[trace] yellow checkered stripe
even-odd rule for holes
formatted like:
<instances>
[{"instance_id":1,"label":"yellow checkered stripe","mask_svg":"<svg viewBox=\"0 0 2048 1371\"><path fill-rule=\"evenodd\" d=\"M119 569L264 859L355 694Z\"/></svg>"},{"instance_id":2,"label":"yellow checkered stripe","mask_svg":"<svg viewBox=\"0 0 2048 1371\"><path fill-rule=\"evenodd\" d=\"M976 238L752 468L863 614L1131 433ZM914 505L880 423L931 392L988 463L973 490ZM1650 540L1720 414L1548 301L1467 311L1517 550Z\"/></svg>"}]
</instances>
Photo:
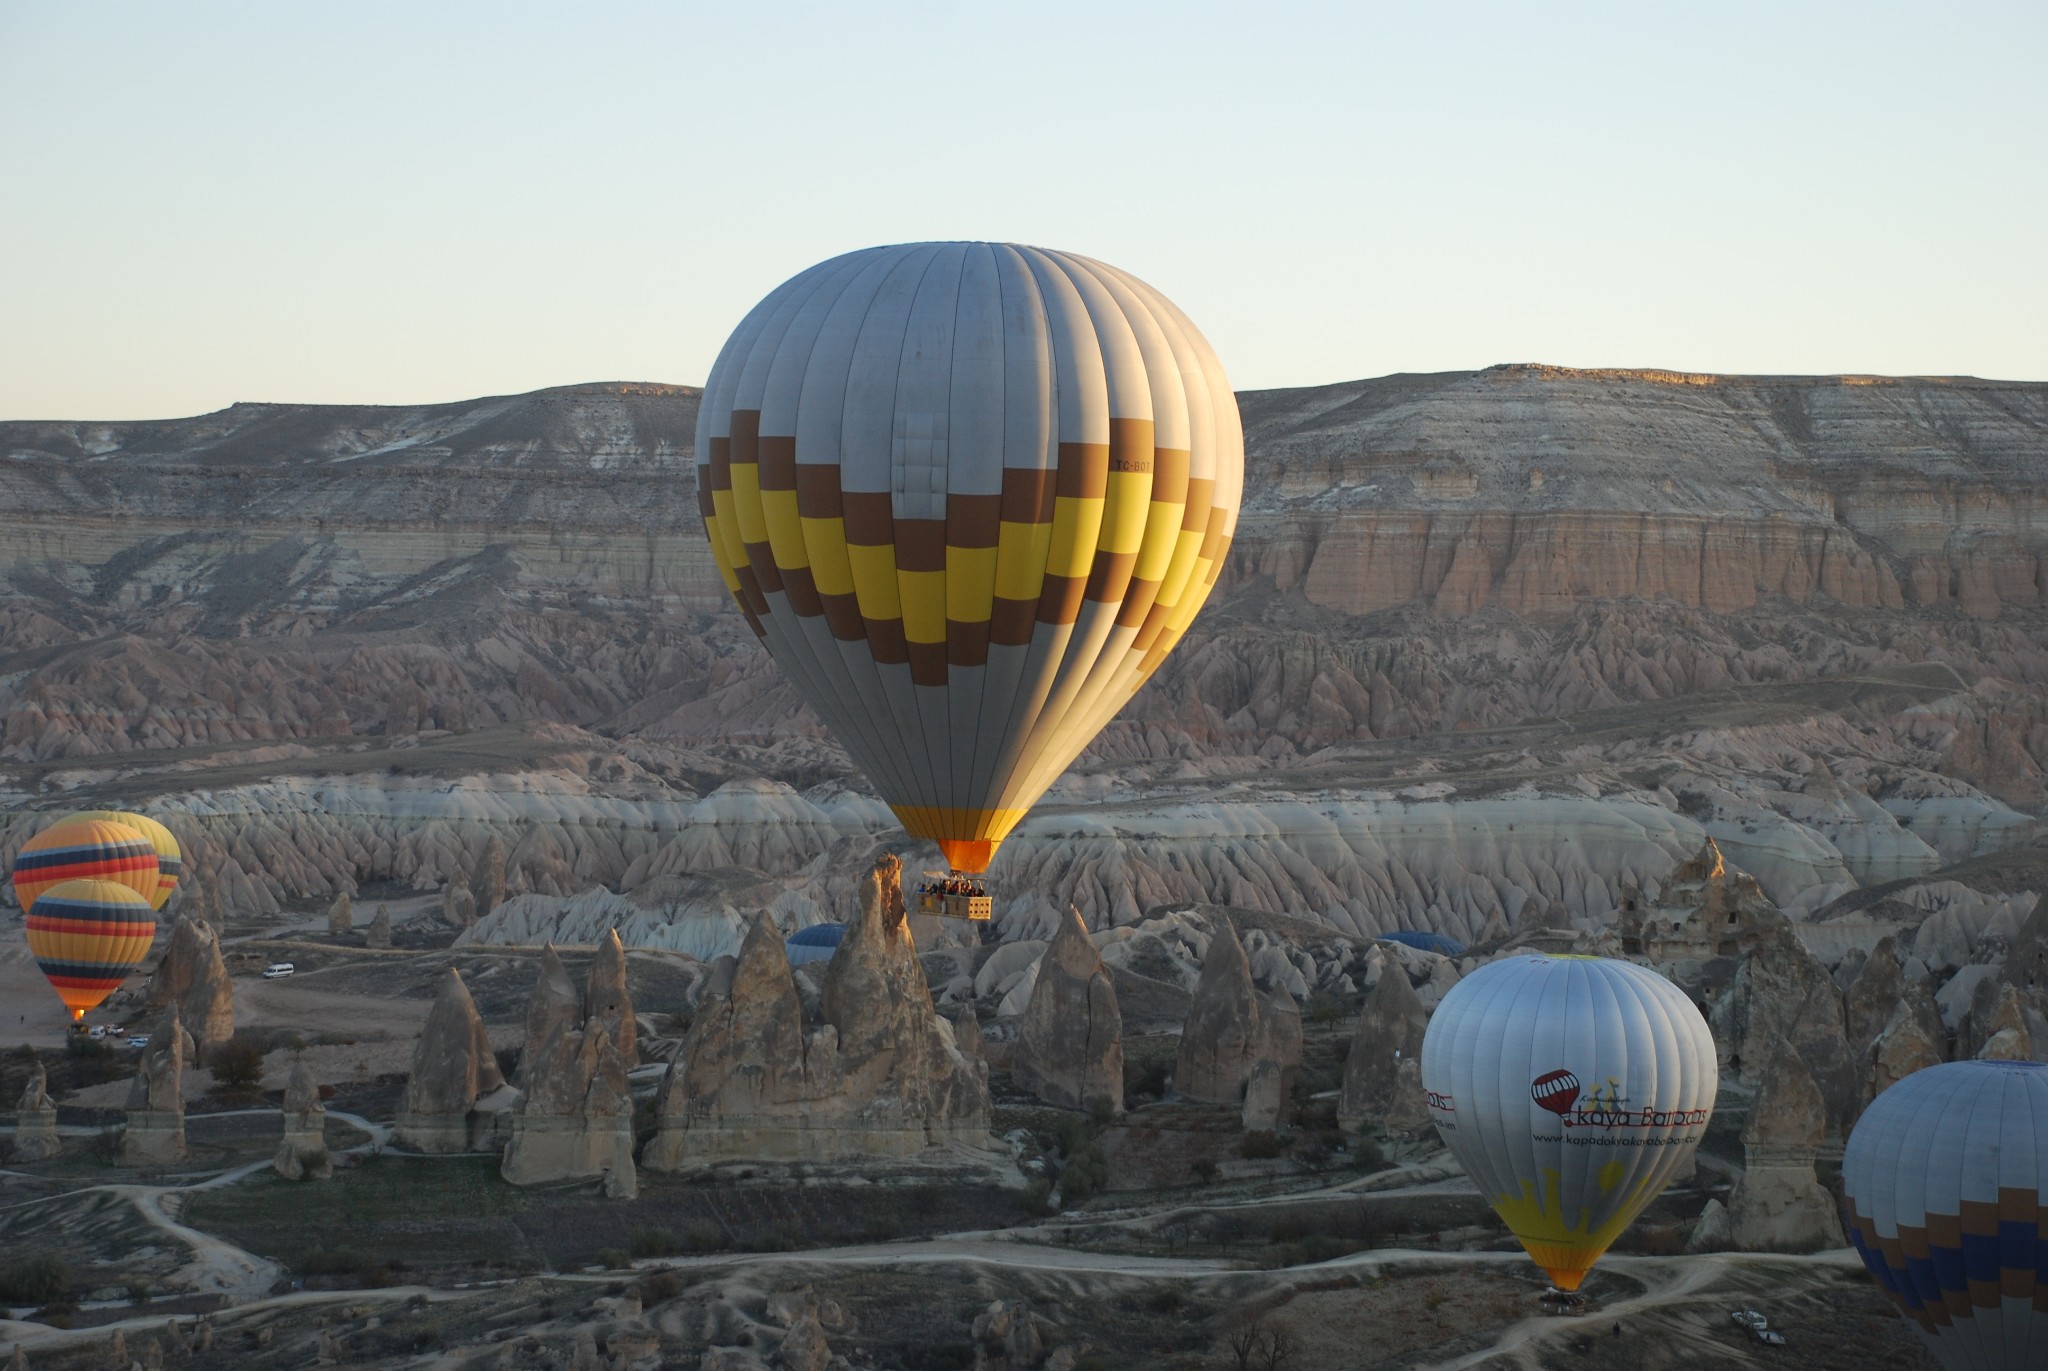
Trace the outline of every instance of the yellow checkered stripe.
<instances>
[{"instance_id":1,"label":"yellow checkered stripe","mask_svg":"<svg viewBox=\"0 0 2048 1371\"><path fill-rule=\"evenodd\" d=\"M951 669L984 665L991 647L1029 644L1038 625L1072 625L1086 603L1116 607L1116 624L1134 630L1129 648L1140 684L1180 639L1217 581L1234 527L1234 512L1214 504L1215 482L1191 477L1188 451L1156 447L1152 421L1112 419L1106 444L1061 443L1052 470L1004 469L1001 494L948 494L944 519L894 519L890 493L844 491L837 463L798 463L794 438L761 434L758 409L730 413L727 437L710 440L708 465L699 469L699 505L722 580L758 635L776 592L800 618L822 618L839 641L866 641L877 663L907 664L917 685L945 685Z\"/></svg>"}]
</instances>

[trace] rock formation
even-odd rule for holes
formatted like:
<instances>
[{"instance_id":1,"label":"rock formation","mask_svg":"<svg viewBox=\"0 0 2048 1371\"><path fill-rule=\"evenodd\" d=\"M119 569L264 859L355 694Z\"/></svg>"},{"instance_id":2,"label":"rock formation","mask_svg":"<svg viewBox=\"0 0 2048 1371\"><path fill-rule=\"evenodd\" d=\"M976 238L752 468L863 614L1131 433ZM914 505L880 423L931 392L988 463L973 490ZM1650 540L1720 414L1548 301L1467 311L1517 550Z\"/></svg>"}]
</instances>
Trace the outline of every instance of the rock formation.
<instances>
[{"instance_id":1,"label":"rock formation","mask_svg":"<svg viewBox=\"0 0 2048 1371\"><path fill-rule=\"evenodd\" d=\"M273 1164L278 1174L289 1180L330 1178L334 1172L325 1134L326 1111L317 1085L304 1059L294 1060L284 1095L283 1110L283 1136Z\"/></svg>"},{"instance_id":2,"label":"rock formation","mask_svg":"<svg viewBox=\"0 0 2048 1371\"><path fill-rule=\"evenodd\" d=\"M206 923L181 917L173 923L164 957L150 983L144 1007L154 1012L175 1005L201 1053L228 1041L234 1033L233 992L221 952L218 933Z\"/></svg>"},{"instance_id":3,"label":"rock formation","mask_svg":"<svg viewBox=\"0 0 2048 1371\"><path fill-rule=\"evenodd\" d=\"M607 1197L631 1199L638 1193L633 1157L633 1098L624 1059L613 1043L604 1020L594 1013L581 1026L558 1026L538 1049L529 1041L522 1063L526 1083L523 1102L511 1119L511 1134L500 1168L507 1182L524 1185L600 1179Z\"/></svg>"},{"instance_id":4,"label":"rock formation","mask_svg":"<svg viewBox=\"0 0 2048 1371\"><path fill-rule=\"evenodd\" d=\"M1864 1100L1869 1101L1909 1074L1939 1064L1944 1060L1940 1044L1938 1018L1919 1012L1911 1002L1901 1002L1867 1051L1864 1069Z\"/></svg>"},{"instance_id":5,"label":"rock formation","mask_svg":"<svg viewBox=\"0 0 2048 1371\"><path fill-rule=\"evenodd\" d=\"M2034 1060L2034 1047L2026 1002L2019 990L2010 982L1988 977L1979 987L1967 1022L1969 1030L1967 1042L1974 1056L1983 1060Z\"/></svg>"},{"instance_id":6,"label":"rock formation","mask_svg":"<svg viewBox=\"0 0 2048 1371\"><path fill-rule=\"evenodd\" d=\"M459 880L451 880L443 887L442 914L443 920L450 926L459 930L470 928L476 922L477 912L475 896L466 883Z\"/></svg>"},{"instance_id":7,"label":"rock formation","mask_svg":"<svg viewBox=\"0 0 2048 1371\"><path fill-rule=\"evenodd\" d=\"M1247 1086L1262 1063L1270 1064L1267 1073L1282 1098L1300 1058L1301 1029L1298 1009L1285 991L1277 990L1262 998L1253 983L1250 964L1229 917L1219 914L1213 921L1215 925L1180 1041L1173 1081L1175 1092L1188 1099L1235 1105L1244 1104Z\"/></svg>"},{"instance_id":8,"label":"rock formation","mask_svg":"<svg viewBox=\"0 0 2048 1371\"><path fill-rule=\"evenodd\" d=\"M763 915L746 937L728 994L704 1001L663 1082L658 1107L660 1131L643 1153L642 1164L669 1171L728 1158L779 1160L913 1155L942 1144L988 1145L989 1101L982 1064L959 1051L950 1024L935 1014L901 901L900 861L885 855L863 883L860 916L849 927L826 970L820 997L822 1022L808 1032L782 937Z\"/></svg>"},{"instance_id":9,"label":"rock formation","mask_svg":"<svg viewBox=\"0 0 2048 1371\"><path fill-rule=\"evenodd\" d=\"M507 851L501 839L494 833L486 842L479 858L473 887L475 894L475 917L480 918L492 913L505 899Z\"/></svg>"},{"instance_id":10,"label":"rock formation","mask_svg":"<svg viewBox=\"0 0 2048 1371\"><path fill-rule=\"evenodd\" d=\"M539 962L536 983L529 995L522 1051L513 1082L524 1093L529 1087L533 1070L539 1062L544 1048L559 1033L580 1028L584 1018L582 1000L569 973L551 943L544 945Z\"/></svg>"},{"instance_id":11,"label":"rock formation","mask_svg":"<svg viewBox=\"0 0 2048 1371\"><path fill-rule=\"evenodd\" d=\"M16 1164L42 1161L60 1154L61 1143L56 1124L56 1107L48 1096L46 1071L39 1059L33 1061L28 1080L17 1105L14 1136L11 1157Z\"/></svg>"},{"instance_id":12,"label":"rock formation","mask_svg":"<svg viewBox=\"0 0 2048 1371\"><path fill-rule=\"evenodd\" d=\"M1866 1055L1887 1024L1906 992L1906 983L1896 951L1896 939L1889 935L1880 939L1870 952L1844 998L1847 1041L1859 1058Z\"/></svg>"},{"instance_id":13,"label":"rock formation","mask_svg":"<svg viewBox=\"0 0 2048 1371\"><path fill-rule=\"evenodd\" d=\"M1020 1027L1020 1038L1010 1066L1015 1085L1045 1101L1066 1108L1087 1109L1104 1100L1115 1115L1123 1113L1124 1066L1121 1017L1110 975L1077 913L1071 908L1039 962L1037 978Z\"/></svg>"},{"instance_id":14,"label":"rock formation","mask_svg":"<svg viewBox=\"0 0 2048 1371\"><path fill-rule=\"evenodd\" d=\"M353 932L353 914L351 898L348 892L344 891L337 894L327 910L328 932L330 936L340 936Z\"/></svg>"},{"instance_id":15,"label":"rock formation","mask_svg":"<svg viewBox=\"0 0 2048 1371\"><path fill-rule=\"evenodd\" d=\"M497 1092L504 1084L485 1028L459 972L450 967L417 1043L410 1075L399 1105L396 1138L404 1145L423 1152L444 1153L469 1151L479 1142L477 1121L472 1116L479 1098Z\"/></svg>"},{"instance_id":16,"label":"rock formation","mask_svg":"<svg viewBox=\"0 0 2048 1371\"><path fill-rule=\"evenodd\" d=\"M1759 1081L1785 1045L1797 1052L1826 1106L1828 1131L1839 1140L1861 1103L1862 1072L1848 1042L1842 996L1827 971L1803 945L1783 918L1775 915L1760 931L1753 953L1745 957L1731 985L1714 1006L1711 1022L1723 1070L1746 1081Z\"/></svg>"},{"instance_id":17,"label":"rock formation","mask_svg":"<svg viewBox=\"0 0 2048 1371\"><path fill-rule=\"evenodd\" d=\"M382 949L390 947L392 942L392 927L388 904L380 903L366 937L366 942L369 947Z\"/></svg>"},{"instance_id":18,"label":"rock formation","mask_svg":"<svg viewBox=\"0 0 2048 1371\"><path fill-rule=\"evenodd\" d=\"M624 951L616 930L608 930L600 940L588 977L585 1013L602 1021L618 1054L629 1068L638 1063L637 1025L628 988Z\"/></svg>"},{"instance_id":19,"label":"rock formation","mask_svg":"<svg viewBox=\"0 0 2048 1371\"><path fill-rule=\"evenodd\" d=\"M1390 1135L1422 1132L1430 1124L1420 1085L1419 1058L1429 1016L1401 967L1389 964L1368 993L1345 1062L1338 1107L1339 1123L1349 1129L1369 1121L1379 1123ZM1410 1062L1417 1067L1412 1072L1402 1070Z\"/></svg>"},{"instance_id":20,"label":"rock formation","mask_svg":"<svg viewBox=\"0 0 2048 1371\"><path fill-rule=\"evenodd\" d=\"M149 1046L144 1050L127 1099L125 1123L121 1139L121 1164L129 1166L165 1166L183 1159L185 1153L183 1074L196 1055L193 1038L182 1026L177 1003L172 1003L152 1032Z\"/></svg>"},{"instance_id":21,"label":"rock formation","mask_svg":"<svg viewBox=\"0 0 2048 1371\"><path fill-rule=\"evenodd\" d=\"M1814 1161L1830 1130L1827 1106L1800 1053L1789 1047L1775 1056L1752 1106L1743 1133L1745 1171L1729 1200L1732 1244L1744 1251L1805 1252L1846 1245L1834 1200L1815 1178Z\"/></svg>"}]
</instances>

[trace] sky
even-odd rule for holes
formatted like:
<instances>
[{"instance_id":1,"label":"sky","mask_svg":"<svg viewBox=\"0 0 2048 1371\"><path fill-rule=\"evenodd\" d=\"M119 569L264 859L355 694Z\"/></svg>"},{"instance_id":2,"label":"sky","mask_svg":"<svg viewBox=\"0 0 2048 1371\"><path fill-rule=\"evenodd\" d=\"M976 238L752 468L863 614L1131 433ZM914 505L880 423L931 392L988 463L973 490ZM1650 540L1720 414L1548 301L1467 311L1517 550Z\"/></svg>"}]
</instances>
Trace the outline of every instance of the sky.
<instances>
[{"instance_id":1,"label":"sky","mask_svg":"<svg viewBox=\"0 0 2048 1371\"><path fill-rule=\"evenodd\" d=\"M1197 321L1244 390L1520 362L1744 373L1962 374L2048 380L2048 5L2040 4L995 4L135 4L0 0L0 418L109 419L201 414L237 401L419 403L605 379L701 383L727 333L762 294L813 262L861 246L918 239L999 238L1082 252L1144 277Z\"/></svg>"}]
</instances>

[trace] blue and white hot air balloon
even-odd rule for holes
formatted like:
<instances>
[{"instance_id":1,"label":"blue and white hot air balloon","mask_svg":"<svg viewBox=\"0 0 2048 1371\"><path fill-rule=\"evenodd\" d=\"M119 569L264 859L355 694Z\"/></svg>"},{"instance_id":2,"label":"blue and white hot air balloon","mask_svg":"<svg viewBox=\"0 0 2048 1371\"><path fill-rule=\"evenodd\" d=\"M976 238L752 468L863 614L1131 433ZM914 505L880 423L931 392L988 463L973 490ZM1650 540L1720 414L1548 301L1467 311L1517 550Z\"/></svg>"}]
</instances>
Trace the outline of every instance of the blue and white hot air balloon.
<instances>
[{"instance_id":1,"label":"blue and white hot air balloon","mask_svg":"<svg viewBox=\"0 0 2048 1371\"><path fill-rule=\"evenodd\" d=\"M1934 1066L1907 1076L1880 1095L1858 1120L1843 1155L1845 1226L1869 1270L1918 1327L1934 1356L1951 1371L2037 1371L2048 1366L2048 1066L2029 1062L1967 1061Z\"/></svg>"}]
</instances>

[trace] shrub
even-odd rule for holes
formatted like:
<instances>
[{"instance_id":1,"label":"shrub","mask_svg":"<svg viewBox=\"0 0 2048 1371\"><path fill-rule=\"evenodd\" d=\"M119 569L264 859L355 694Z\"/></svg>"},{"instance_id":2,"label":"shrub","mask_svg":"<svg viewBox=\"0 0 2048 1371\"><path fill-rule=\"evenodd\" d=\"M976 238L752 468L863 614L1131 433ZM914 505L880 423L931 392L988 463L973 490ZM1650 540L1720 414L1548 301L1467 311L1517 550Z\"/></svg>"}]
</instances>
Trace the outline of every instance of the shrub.
<instances>
[{"instance_id":1,"label":"shrub","mask_svg":"<svg viewBox=\"0 0 2048 1371\"><path fill-rule=\"evenodd\" d=\"M1069 1204L1083 1203L1097 1194L1106 1186L1108 1175L1107 1161L1099 1147L1090 1142L1071 1153L1061 1174L1060 1189L1063 1201Z\"/></svg>"},{"instance_id":2,"label":"shrub","mask_svg":"<svg viewBox=\"0 0 2048 1371\"><path fill-rule=\"evenodd\" d=\"M71 1285L71 1274L67 1264L60 1258L52 1256L37 1256L14 1261L0 1269L0 1301L12 1305L50 1304L60 1301Z\"/></svg>"},{"instance_id":3,"label":"shrub","mask_svg":"<svg viewBox=\"0 0 2048 1371\"><path fill-rule=\"evenodd\" d=\"M700 1252L721 1250L728 1245L725 1232L714 1223L698 1223L690 1226L684 1235L688 1251Z\"/></svg>"},{"instance_id":4,"label":"shrub","mask_svg":"<svg viewBox=\"0 0 2048 1371\"><path fill-rule=\"evenodd\" d=\"M641 1298L644 1306L648 1308L680 1295L685 1288L683 1280L673 1271L657 1271L639 1280L634 1287Z\"/></svg>"},{"instance_id":5,"label":"shrub","mask_svg":"<svg viewBox=\"0 0 2048 1371\"><path fill-rule=\"evenodd\" d=\"M1028 1216L1041 1217L1050 1212L1051 1181L1043 1176L1030 1181L1018 1197L1019 1206Z\"/></svg>"},{"instance_id":6,"label":"shrub","mask_svg":"<svg viewBox=\"0 0 2048 1371\"><path fill-rule=\"evenodd\" d=\"M1250 1131L1241 1141L1237 1150L1240 1156L1247 1159L1260 1160L1278 1158L1285 1150L1285 1145L1276 1133L1268 1131Z\"/></svg>"},{"instance_id":7,"label":"shrub","mask_svg":"<svg viewBox=\"0 0 2048 1371\"><path fill-rule=\"evenodd\" d=\"M608 1269L626 1269L632 1265L632 1257L625 1249L613 1247L601 1250L597 1255L598 1263Z\"/></svg>"},{"instance_id":8,"label":"shrub","mask_svg":"<svg viewBox=\"0 0 2048 1371\"><path fill-rule=\"evenodd\" d=\"M1199 1181L1205 1185L1213 1183L1218 1172L1218 1164L1212 1159L1204 1157L1192 1162L1191 1169Z\"/></svg>"},{"instance_id":9,"label":"shrub","mask_svg":"<svg viewBox=\"0 0 2048 1371\"><path fill-rule=\"evenodd\" d=\"M259 1045L239 1034L228 1042L214 1049L210 1056L209 1069L218 1086L224 1090L237 1091L250 1089L260 1081L263 1069L264 1051Z\"/></svg>"},{"instance_id":10,"label":"shrub","mask_svg":"<svg viewBox=\"0 0 2048 1371\"><path fill-rule=\"evenodd\" d=\"M637 1227L630 1232L627 1242L627 1250L634 1259L655 1258L677 1255L685 1250L682 1241L672 1232L665 1229Z\"/></svg>"}]
</instances>

